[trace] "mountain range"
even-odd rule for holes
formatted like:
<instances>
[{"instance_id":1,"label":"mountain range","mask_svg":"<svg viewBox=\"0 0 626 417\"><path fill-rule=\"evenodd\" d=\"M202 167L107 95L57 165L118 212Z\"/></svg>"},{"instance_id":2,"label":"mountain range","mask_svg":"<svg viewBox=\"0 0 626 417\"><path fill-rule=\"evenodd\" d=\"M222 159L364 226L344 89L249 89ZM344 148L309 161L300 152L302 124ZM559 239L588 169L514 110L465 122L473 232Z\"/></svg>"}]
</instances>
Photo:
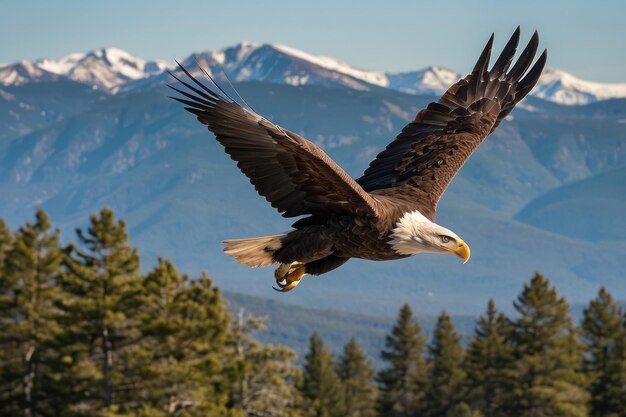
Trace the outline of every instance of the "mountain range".
<instances>
[{"instance_id":1,"label":"mountain range","mask_svg":"<svg viewBox=\"0 0 626 417\"><path fill-rule=\"evenodd\" d=\"M456 71L438 66L433 66L415 71L395 73L363 70L332 57L312 55L284 45L243 42L217 51L206 51L193 54L182 61L187 67L195 67L198 61L220 80L225 72L233 82L258 81L295 85L342 86L359 90L369 90L376 87L387 88L411 94L440 94L462 76ZM80 82L111 93L130 90L151 83L165 82L168 78L164 71L174 69L175 63L165 60L148 61L116 48L104 48L85 53L73 53L59 59L42 59L34 62L22 61L0 66L0 84L7 86L66 79ZM601 83L582 80L562 70L547 69L531 95L565 105L580 105L608 99L626 97L626 83Z\"/></svg>"},{"instance_id":2,"label":"mountain range","mask_svg":"<svg viewBox=\"0 0 626 417\"><path fill-rule=\"evenodd\" d=\"M341 309L393 317L403 301L411 303L417 312L434 314L444 307L454 314L480 313L491 296L506 307L536 270L544 272L573 303L586 302L603 285L618 299L626 299L626 217L622 215L626 189L626 98L607 98L587 104L567 105L535 96L527 98L480 147L457 176L441 201L437 221L457 232L472 246L473 258L466 266L449 257L424 255L400 261L378 263L354 260L323 278L306 278L294 293L276 294L271 290L272 270L240 267L221 251L221 240L287 231L291 222L278 216L258 195L205 129L169 98L165 83L173 81L162 71L171 65L162 61L151 63L109 49L64 60L1 67L0 78L17 73L0 88L0 216L15 227L32 217L36 207L46 208L69 241L75 227L85 225L90 214L106 205L126 219L133 243L139 246L146 270L159 255L172 258L180 269L194 273L205 270L226 290L270 297L309 307ZM191 66L198 60L220 79L222 67L242 96L263 116L316 142L352 175L358 176L377 152L423 107L454 77L446 70L431 68L419 76L392 79L391 74L362 72L331 58L314 57L282 47L244 43L222 51L197 54L183 61ZM85 75L95 65L97 74Z\"/></svg>"}]
</instances>

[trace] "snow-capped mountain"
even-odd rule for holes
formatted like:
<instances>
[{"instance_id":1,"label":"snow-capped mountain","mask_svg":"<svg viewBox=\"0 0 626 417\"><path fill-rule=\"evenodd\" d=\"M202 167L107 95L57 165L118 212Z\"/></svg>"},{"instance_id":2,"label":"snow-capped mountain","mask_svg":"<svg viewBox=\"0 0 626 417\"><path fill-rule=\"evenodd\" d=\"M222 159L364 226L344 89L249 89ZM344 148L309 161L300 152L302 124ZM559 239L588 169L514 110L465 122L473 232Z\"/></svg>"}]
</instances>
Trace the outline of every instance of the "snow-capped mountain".
<instances>
[{"instance_id":1,"label":"snow-capped mountain","mask_svg":"<svg viewBox=\"0 0 626 417\"><path fill-rule=\"evenodd\" d=\"M54 81L60 78L55 74L51 73L30 62L22 60L12 64L7 64L0 67L0 84L5 85L21 85L33 82L39 82Z\"/></svg>"},{"instance_id":2,"label":"snow-capped mountain","mask_svg":"<svg viewBox=\"0 0 626 417\"><path fill-rule=\"evenodd\" d=\"M387 75L389 82L389 88L411 94L432 94L436 95L442 93L455 82L461 78L461 74L445 67L431 66L418 71L399 73L388 73Z\"/></svg>"},{"instance_id":3,"label":"snow-capped mountain","mask_svg":"<svg viewBox=\"0 0 626 417\"><path fill-rule=\"evenodd\" d=\"M359 90L369 90L376 87L389 88L411 94L440 94L459 78L460 74L442 67L430 67L417 71L397 73L364 70L328 56L315 56L284 45L244 42L218 51L205 51L192 55L183 61L184 66L194 71L198 63L219 81L224 79L224 72L232 82L259 81L293 85L318 85L332 87L346 87ZM146 82L160 83L169 81L170 77L165 74L151 80L129 83L124 89L130 89L145 85Z\"/></svg>"},{"instance_id":4,"label":"snow-capped mountain","mask_svg":"<svg viewBox=\"0 0 626 417\"><path fill-rule=\"evenodd\" d=\"M187 67L192 68L196 67L196 60L218 79L223 78L223 70L233 82L252 81L261 81L293 85L319 85L331 87L347 87L360 90L368 90L375 86L387 87L388 82L383 72L363 71L332 58L324 57L317 57L292 48L280 45L244 42L220 51L207 51L190 56L182 63Z\"/></svg>"},{"instance_id":5,"label":"snow-capped mountain","mask_svg":"<svg viewBox=\"0 0 626 417\"><path fill-rule=\"evenodd\" d=\"M85 54L79 53L70 54L57 60L43 59L32 63L24 61L0 67L0 83L7 85L19 85L31 82L43 82L61 79L67 79L91 85L97 88L112 92L116 91L122 85L130 81L141 79L160 74L166 69L171 68L172 64L162 60L148 61L134 56L125 51L115 48L101 48Z\"/></svg>"},{"instance_id":6,"label":"snow-capped mountain","mask_svg":"<svg viewBox=\"0 0 626 417\"><path fill-rule=\"evenodd\" d=\"M411 94L440 95L462 75L448 68L433 66L416 71L398 73L363 70L329 56L316 56L284 45L247 42L242 43L216 51L209 50L191 55L182 62L185 66L192 69L197 67L197 61L217 79L224 80L224 72L232 82L259 81L293 85L317 85L331 87L345 87L360 90L369 90L377 87L388 88ZM164 71L174 67L171 63L161 60L147 61L116 48L102 48L85 54L74 53L57 60L43 59L33 63L22 61L0 67L0 84L12 85L68 79L87 84L112 93L168 82L171 77ZM555 69L546 69L532 95L547 100L566 105L579 105L612 98L626 97L626 84L589 82L579 79L567 72Z\"/></svg>"},{"instance_id":7,"label":"snow-capped mountain","mask_svg":"<svg viewBox=\"0 0 626 417\"><path fill-rule=\"evenodd\" d=\"M534 96L562 104L571 105L580 105L613 98L621 98L626 97L626 83L601 83L582 80L564 71L547 67L544 71L538 83L532 93Z\"/></svg>"}]
</instances>

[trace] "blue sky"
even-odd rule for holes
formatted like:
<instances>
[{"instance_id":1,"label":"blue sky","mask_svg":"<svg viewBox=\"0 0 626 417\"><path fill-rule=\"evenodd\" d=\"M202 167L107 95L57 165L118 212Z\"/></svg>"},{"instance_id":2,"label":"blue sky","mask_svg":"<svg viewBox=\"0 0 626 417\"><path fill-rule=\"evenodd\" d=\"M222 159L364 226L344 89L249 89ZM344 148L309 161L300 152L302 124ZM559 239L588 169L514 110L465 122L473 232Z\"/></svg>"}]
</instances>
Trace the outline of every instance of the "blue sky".
<instances>
[{"instance_id":1,"label":"blue sky","mask_svg":"<svg viewBox=\"0 0 626 417\"><path fill-rule=\"evenodd\" d=\"M0 2L0 62L47 57L57 58L71 52L84 52L98 47L115 46L145 58L180 59L195 51L221 48L244 40L281 43L315 54L331 55L365 69L398 71L416 69L429 65L443 65L462 72L469 70L491 32L496 32L496 45L501 46L519 23L526 39L535 28L539 30L543 46L549 49L549 66L560 68L586 79L609 82L626 82L626 21L626 1L616 0L594 2L573 0L477 1L429 1L369 0L351 1L313 0L305 2L292 0L258 1L231 0L219 1L112 0L106 1L4 1Z\"/></svg>"}]
</instances>

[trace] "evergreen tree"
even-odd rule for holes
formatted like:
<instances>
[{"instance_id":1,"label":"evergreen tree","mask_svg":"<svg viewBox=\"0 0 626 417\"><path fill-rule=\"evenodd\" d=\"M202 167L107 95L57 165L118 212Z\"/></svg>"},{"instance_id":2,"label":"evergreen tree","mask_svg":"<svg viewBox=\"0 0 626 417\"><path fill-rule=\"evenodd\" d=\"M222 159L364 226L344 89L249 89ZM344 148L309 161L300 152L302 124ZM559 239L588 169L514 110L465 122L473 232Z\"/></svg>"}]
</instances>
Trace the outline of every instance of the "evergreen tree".
<instances>
[{"instance_id":1,"label":"evergreen tree","mask_svg":"<svg viewBox=\"0 0 626 417\"><path fill-rule=\"evenodd\" d=\"M496 311L495 302L491 299L488 304L486 315L481 316L476 327L474 338L470 341L467 351L465 362L465 369L467 374L466 389L466 402L482 412L485 417L507 417L510 413L510 395L513 389L515 377L515 359L513 353L513 348L510 342L511 327L510 323L504 315Z\"/></svg>"},{"instance_id":2,"label":"evergreen tree","mask_svg":"<svg viewBox=\"0 0 626 417\"><path fill-rule=\"evenodd\" d=\"M620 417L626 417L626 311L623 317L622 325L623 323L623 330L625 335L620 341L620 345L617 350L621 353L621 376L619 379L619 384L622 388L620 395L621 400L620 405L621 412Z\"/></svg>"},{"instance_id":3,"label":"evergreen tree","mask_svg":"<svg viewBox=\"0 0 626 417\"><path fill-rule=\"evenodd\" d=\"M6 323L11 321L11 310L3 303L8 303L12 297L11 294L14 288L14 283L9 281L5 274L4 265L4 261L8 252L11 248L13 244L13 234L6 225L4 221L0 218L0 315L0 338L5 338ZM11 355L8 349L0 348L0 401L9 404L9 402L16 404L10 400L14 394L14 386L9 382L12 368L9 364L11 361ZM16 410L13 407L12 411Z\"/></svg>"},{"instance_id":4,"label":"evergreen tree","mask_svg":"<svg viewBox=\"0 0 626 417\"><path fill-rule=\"evenodd\" d=\"M10 229L5 224L4 220L0 219L0 280L2 279L2 273L6 257L13 244L13 235ZM0 281L0 286L3 282ZM0 290L2 290L1 286Z\"/></svg>"},{"instance_id":5,"label":"evergreen tree","mask_svg":"<svg viewBox=\"0 0 626 417\"><path fill-rule=\"evenodd\" d=\"M342 386L340 381L335 372L332 359L332 354L324 347L322 339L317 332L310 337L310 346L309 351L305 358L302 387L302 395L305 401L305 409L306 415L314 417L336 417L343 416L345 412Z\"/></svg>"},{"instance_id":6,"label":"evergreen tree","mask_svg":"<svg viewBox=\"0 0 626 417\"><path fill-rule=\"evenodd\" d=\"M226 404L227 399L226 382L223 372L230 315L219 292L206 275L192 281L185 275L180 275L170 261L159 259L158 265L145 277L142 284L141 321L142 337L141 342L132 346L125 355L133 371L126 375L127 385L135 375L137 389L134 394L135 407L142 407L144 415L159 416L179 415L218 416L227 415Z\"/></svg>"},{"instance_id":7,"label":"evergreen tree","mask_svg":"<svg viewBox=\"0 0 626 417\"><path fill-rule=\"evenodd\" d=\"M429 386L427 393L425 415L436 417L454 417L454 412L462 402L464 381L465 375L462 368L464 354L459 335L454 330L453 324L448 314L444 310L439 317L429 349L429 353L431 364L429 374Z\"/></svg>"},{"instance_id":8,"label":"evergreen tree","mask_svg":"<svg viewBox=\"0 0 626 417\"><path fill-rule=\"evenodd\" d=\"M77 229L80 246L71 245L67 248L66 265L68 272L63 276L62 285L66 294L60 306L65 312L66 326L65 341L67 352L65 359L71 369L67 370L64 386L71 388L68 399L77 410L107 409L115 405L111 410L122 410L126 398L133 398L135 387L127 385L125 381L129 378L128 365L124 360L124 352L140 338L139 306L141 286L137 249L130 245L124 221L116 221L112 210L103 209L100 213L91 217L90 227L85 231ZM78 396L71 400L72 395Z\"/></svg>"},{"instance_id":9,"label":"evergreen tree","mask_svg":"<svg viewBox=\"0 0 626 417\"><path fill-rule=\"evenodd\" d=\"M473 409L465 402L460 402L459 404L455 405L449 413L450 416L457 417L484 417L482 413L479 410Z\"/></svg>"},{"instance_id":10,"label":"evergreen tree","mask_svg":"<svg viewBox=\"0 0 626 417\"><path fill-rule=\"evenodd\" d=\"M53 344L60 330L57 320L58 312L54 305L58 297L57 279L61 272L62 253L58 241L58 231L53 229L45 211L38 210L34 224L28 223L17 232L12 246L6 253L3 268L0 272L0 312L0 349L3 353L0 365L0 402L6 404L7 412L14 415L20 414L27 417L47 414L53 405L54 399L49 389L54 385L54 375L51 364L55 355ZM9 239L3 224L0 228L1 249L6 250Z\"/></svg>"},{"instance_id":11,"label":"evergreen tree","mask_svg":"<svg viewBox=\"0 0 626 417\"><path fill-rule=\"evenodd\" d=\"M609 293L605 289L601 288L596 299L592 300L584 312L582 324L582 335L586 351L585 368L590 380L590 410L589 415L593 417L604 417L621 415L626 415L626 408L624 408L624 396L626 396L626 380L624 380L625 365L623 348L625 335L620 309Z\"/></svg>"},{"instance_id":12,"label":"evergreen tree","mask_svg":"<svg viewBox=\"0 0 626 417\"><path fill-rule=\"evenodd\" d=\"M411 309L406 303L401 309L397 320L390 333L386 338L385 345L386 349L381 352L381 357L389 365L378 374L377 379L380 384L380 392L378 406L381 416L386 417L405 417L414 416L419 409L424 397L424 389L426 382L426 366L422 356L424 351L425 339L422 335L420 326L413 318Z\"/></svg>"},{"instance_id":13,"label":"evergreen tree","mask_svg":"<svg viewBox=\"0 0 626 417\"><path fill-rule=\"evenodd\" d=\"M530 283L526 285L514 305L519 317L514 324L513 341L517 364L517 376L515 390L515 412L511 415L534 417L556 417L561 416L582 417L587 415L586 408L587 397L584 387L584 377L580 370L582 363L582 348L568 313L568 305L564 298L559 298L556 291L542 275L537 273Z\"/></svg>"},{"instance_id":14,"label":"evergreen tree","mask_svg":"<svg viewBox=\"0 0 626 417\"><path fill-rule=\"evenodd\" d=\"M262 345L252 339L252 333L266 329L263 320L250 315L245 317L242 309L233 323L230 335L230 350L228 354L228 361L232 376L231 402L235 409L244 411L247 416L287 417L297 413L295 388L291 382L294 376L294 369L291 365L295 359L295 353L286 347L280 346Z\"/></svg>"},{"instance_id":15,"label":"evergreen tree","mask_svg":"<svg viewBox=\"0 0 626 417\"><path fill-rule=\"evenodd\" d=\"M337 373L342 382L344 390L345 412L345 417L373 417L377 416L376 409L377 388L373 381L374 373L371 362L355 340L351 339L344 349L343 355L340 357L337 369Z\"/></svg>"}]
</instances>

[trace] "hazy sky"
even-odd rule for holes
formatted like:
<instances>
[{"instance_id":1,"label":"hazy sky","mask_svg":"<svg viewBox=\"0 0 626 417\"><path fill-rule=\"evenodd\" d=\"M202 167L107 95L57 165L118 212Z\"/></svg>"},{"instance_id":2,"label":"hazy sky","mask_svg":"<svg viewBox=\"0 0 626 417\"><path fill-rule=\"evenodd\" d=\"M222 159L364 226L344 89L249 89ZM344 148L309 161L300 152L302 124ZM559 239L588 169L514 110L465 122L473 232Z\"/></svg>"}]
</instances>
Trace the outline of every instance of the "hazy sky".
<instances>
[{"instance_id":1,"label":"hazy sky","mask_svg":"<svg viewBox=\"0 0 626 417\"><path fill-rule=\"evenodd\" d=\"M61 1L0 0L0 62L8 63L19 59L57 58L72 52L84 52L98 47L116 46L144 58L180 59L195 51L223 48L243 40L281 43L315 54L330 55L365 69L398 71L418 69L428 65L443 65L461 72L469 71L491 32L496 32L496 45L501 47L519 23L525 41L535 28L539 30L542 46L549 49L549 66L564 69L588 80L626 82L626 1L531 0L515 1L441 1L362 0L358 1L320 0L299 1L293 0L265 1L255 0L188 1L156 0Z\"/></svg>"}]
</instances>

